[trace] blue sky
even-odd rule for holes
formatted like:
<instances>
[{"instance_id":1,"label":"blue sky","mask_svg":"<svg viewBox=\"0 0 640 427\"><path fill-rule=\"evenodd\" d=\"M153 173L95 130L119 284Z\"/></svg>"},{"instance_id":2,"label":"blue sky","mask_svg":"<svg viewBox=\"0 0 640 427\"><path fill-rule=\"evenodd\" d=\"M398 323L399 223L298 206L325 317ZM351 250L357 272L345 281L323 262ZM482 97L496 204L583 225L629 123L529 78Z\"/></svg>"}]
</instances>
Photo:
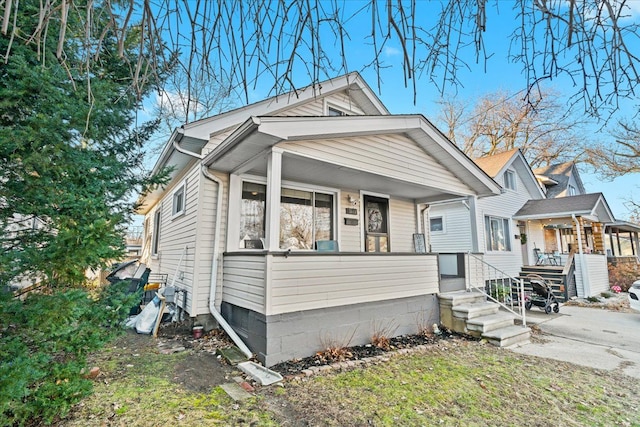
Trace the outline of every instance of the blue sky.
<instances>
[{"instance_id":1,"label":"blue sky","mask_svg":"<svg viewBox=\"0 0 640 427\"><path fill-rule=\"evenodd\" d=\"M387 67L381 73L382 84L378 93L377 76L373 69L363 69L364 65L371 61L372 51L366 39L371 23L370 15L366 12L348 22L349 40L347 47L347 62L349 71L359 71L392 113L421 113L438 126L438 100L443 96L448 99L457 98L471 102L474 98L500 90L514 93L526 87L526 81L519 64L509 64L507 59L510 37L516 19L509 0L496 3L500 9L498 14L492 2L488 8L487 29L484 35L486 50L491 56L484 68L484 63L476 64L472 45L459 53L470 68L459 69L458 75L462 85L455 87L447 86L443 95L439 91L438 86L425 75L416 75L417 97L415 105L412 81L405 89L402 67L402 57L399 44L395 40L386 46L381 57ZM592 174L583 171L582 176L587 192L603 192L617 219L627 218L628 211L623 202L640 189L640 174L627 175L612 181L605 181ZM273 84L266 72L249 94L249 102L255 102L272 95L269 89ZM567 78L558 78L545 85L555 91L568 96L577 90ZM307 85L311 82L303 57L294 70L294 82L299 88ZM432 25L426 22L434 15L432 7L440 7L438 2L418 2L419 13L425 16L425 26ZM341 61L331 35L325 33L322 43L324 48L336 55L330 59L336 63ZM345 17L362 7L364 2L357 0L351 0L344 3ZM630 2L634 19L640 16L640 0ZM639 99L628 101L626 107L638 112ZM328 71L324 77L331 78L343 73ZM601 127L594 120L593 133ZM600 134L598 138L612 138L606 134Z\"/></svg>"}]
</instances>

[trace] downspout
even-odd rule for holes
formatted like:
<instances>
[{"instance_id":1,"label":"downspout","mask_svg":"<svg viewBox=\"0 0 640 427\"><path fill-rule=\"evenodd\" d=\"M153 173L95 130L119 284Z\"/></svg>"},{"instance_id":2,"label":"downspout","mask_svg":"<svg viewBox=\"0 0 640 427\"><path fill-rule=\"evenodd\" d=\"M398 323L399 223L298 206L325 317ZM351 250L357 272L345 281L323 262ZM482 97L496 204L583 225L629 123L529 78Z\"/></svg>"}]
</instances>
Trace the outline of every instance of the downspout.
<instances>
[{"instance_id":1,"label":"downspout","mask_svg":"<svg viewBox=\"0 0 640 427\"><path fill-rule=\"evenodd\" d=\"M222 211L223 197L223 185L219 178L209 172L207 167L202 163L201 168L202 174L208 179L216 183L218 187L218 194L216 210L214 235L212 264L210 285L209 306L210 312L216 320L247 358L251 358L253 355L251 351L228 323L215 308L215 297L217 285L218 262L219 254L219 241L221 222L220 220ZM202 160L204 156L200 154L186 150L179 145L184 135L184 130L182 127L177 129L177 135L173 140L173 147L180 153Z\"/></svg>"},{"instance_id":2,"label":"downspout","mask_svg":"<svg viewBox=\"0 0 640 427\"><path fill-rule=\"evenodd\" d=\"M578 236L578 246L580 258L582 279L583 279L583 293L587 296L585 291L588 287L590 294L590 287L587 275L585 270L586 266L585 260L583 256L582 243L581 229L580 224L575 215L576 214L571 214L572 218L576 225L577 232Z\"/></svg>"},{"instance_id":3,"label":"downspout","mask_svg":"<svg viewBox=\"0 0 640 427\"><path fill-rule=\"evenodd\" d=\"M213 253L211 271L209 303L209 309L214 318L227 333L242 352L250 359L253 355L251 351L215 307L215 299L217 288L217 284L219 249L219 243L221 224L221 219L223 200L223 184L219 178L209 172L207 167L203 164L201 168L203 175L208 179L216 183L218 187L217 203L216 208L215 225L213 246Z\"/></svg>"}]
</instances>

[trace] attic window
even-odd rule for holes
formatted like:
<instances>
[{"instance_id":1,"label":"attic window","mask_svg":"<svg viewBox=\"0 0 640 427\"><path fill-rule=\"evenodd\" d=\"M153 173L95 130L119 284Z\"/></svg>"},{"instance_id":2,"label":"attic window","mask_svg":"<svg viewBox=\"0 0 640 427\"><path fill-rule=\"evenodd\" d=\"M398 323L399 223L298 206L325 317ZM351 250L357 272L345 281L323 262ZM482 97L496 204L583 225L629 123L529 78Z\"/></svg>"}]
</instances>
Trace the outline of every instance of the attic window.
<instances>
[{"instance_id":1,"label":"attic window","mask_svg":"<svg viewBox=\"0 0 640 427\"><path fill-rule=\"evenodd\" d=\"M332 107L327 107L327 115L330 116L347 116L347 114L346 112L336 108Z\"/></svg>"},{"instance_id":2,"label":"attic window","mask_svg":"<svg viewBox=\"0 0 640 427\"><path fill-rule=\"evenodd\" d=\"M512 190L516 190L516 181L514 172L510 170L506 170L504 174L504 188Z\"/></svg>"},{"instance_id":3,"label":"attic window","mask_svg":"<svg viewBox=\"0 0 640 427\"><path fill-rule=\"evenodd\" d=\"M568 185L568 195L571 196L577 195L577 191L575 187L571 185Z\"/></svg>"}]
</instances>

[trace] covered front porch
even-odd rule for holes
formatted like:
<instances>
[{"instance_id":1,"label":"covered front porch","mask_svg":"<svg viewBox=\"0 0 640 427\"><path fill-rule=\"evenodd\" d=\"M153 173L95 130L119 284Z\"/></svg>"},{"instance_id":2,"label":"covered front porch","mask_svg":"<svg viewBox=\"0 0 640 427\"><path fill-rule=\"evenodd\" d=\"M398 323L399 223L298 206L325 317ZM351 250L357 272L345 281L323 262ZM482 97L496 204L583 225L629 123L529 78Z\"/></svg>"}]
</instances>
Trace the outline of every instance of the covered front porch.
<instances>
[{"instance_id":1,"label":"covered front porch","mask_svg":"<svg viewBox=\"0 0 640 427\"><path fill-rule=\"evenodd\" d=\"M212 173L228 173L228 209L225 250L222 261L221 313L267 366L289 359L308 356L324 348L369 343L376 331L392 336L417 332L420 327L438 322L437 296L439 286L437 255L427 253L424 235L424 206L432 201L466 198L474 208L477 195L499 194L499 186L437 132L421 116L383 117L253 117L210 153L204 161Z\"/></svg>"},{"instance_id":2,"label":"covered front porch","mask_svg":"<svg viewBox=\"0 0 640 427\"><path fill-rule=\"evenodd\" d=\"M523 247L523 272L530 266L556 266L562 268L565 274L574 273L575 287L577 297L594 296L609 289L609 283L605 242L605 223L613 220L613 215L601 193L576 196L529 201L523 207L514 217L520 224L521 230L525 230L527 240Z\"/></svg>"}]
</instances>

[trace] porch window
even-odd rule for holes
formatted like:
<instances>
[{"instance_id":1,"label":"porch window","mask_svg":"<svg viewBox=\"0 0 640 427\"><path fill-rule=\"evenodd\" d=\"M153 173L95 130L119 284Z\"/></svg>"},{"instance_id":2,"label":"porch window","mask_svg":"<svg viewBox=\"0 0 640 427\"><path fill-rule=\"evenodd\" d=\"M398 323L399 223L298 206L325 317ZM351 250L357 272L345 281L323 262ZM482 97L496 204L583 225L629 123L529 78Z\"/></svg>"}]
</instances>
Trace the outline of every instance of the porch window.
<instances>
[{"instance_id":1,"label":"porch window","mask_svg":"<svg viewBox=\"0 0 640 427\"><path fill-rule=\"evenodd\" d=\"M510 170L506 170L504 174L504 185L506 189L515 190L516 190L516 182L515 173Z\"/></svg>"},{"instance_id":2,"label":"porch window","mask_svg":"<svg viewBox=\"0 0 640 427\"><path fill-rule=\"evenodd\" d=\"M250 249L263 249L263 240L265 236L266 194L266 185L249 182L244 181L242 187L242 199L240 215L240 236L241 240L240 247Z\"/></svg>"},{"instance_id":3,"label":"porch window","mask_svg":"<svg viewBox=\"0 0 640 427\"><path fill-rule=\"evenodd\" d=\"M509 220L505 218L494 217L490 216L485 216L486 247L487 251L511 251L510 233Z\"/></svg>"},{"instance_id":4,"label":"porch window","mask_svg":"<svg viewBox=\"0 0 640 427\"><path fill-rule=\"evenodd\" d=\"M281 249L313 249L315 240L333 240L333 214L334 210L333 203L334 197L330 194L286 188L282 188L281 194L280 227L280 240L279 244Z\"/></svg>"}]
</instances>

